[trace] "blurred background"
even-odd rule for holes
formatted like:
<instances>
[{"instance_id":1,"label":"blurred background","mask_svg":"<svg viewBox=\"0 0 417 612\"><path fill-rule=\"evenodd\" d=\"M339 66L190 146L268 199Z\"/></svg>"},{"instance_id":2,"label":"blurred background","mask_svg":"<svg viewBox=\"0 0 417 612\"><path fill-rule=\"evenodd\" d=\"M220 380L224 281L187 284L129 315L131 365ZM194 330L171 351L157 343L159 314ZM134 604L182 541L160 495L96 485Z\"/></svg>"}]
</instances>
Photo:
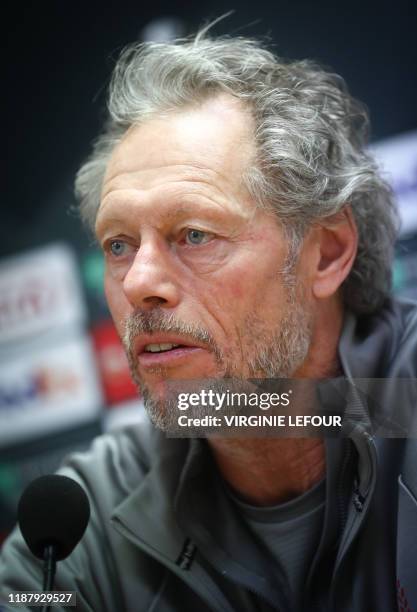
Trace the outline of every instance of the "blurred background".
<instances>
[{"instance_id":1,"label":"blurred background","mask_svg":"<svg viewBox=\"0 0 417 612\"><path fill-rule=\"evenodd\" d=\"M333 68L346 79L353 94L369 106L372 121L371 146L396 193L403 221L394 269L395 293L417 298L417 61L415 4L411 2L303 0L228 3L224 0L201 1L193 4L167 2L70 3L56 0L39 3L18 3L9 8L3 34L6 39L2 80L8 109L2 123L6 133L6 170L2 188L0 238L0 544L14 523L16 503L25 485L36 476L55 470L67 452L87 447L93 436L139 418L141 402L129 378L126 360L109 317L102 290L103 265L101 255L73 212L73 177L99 130L104 114L106 90L114 62L125 44L139 40L164 40L191 33L196 27L235 8L234 13L214 27L213 33L269 37L279 55L292 58L313 58Z\"/></svg>"}]
</instances>

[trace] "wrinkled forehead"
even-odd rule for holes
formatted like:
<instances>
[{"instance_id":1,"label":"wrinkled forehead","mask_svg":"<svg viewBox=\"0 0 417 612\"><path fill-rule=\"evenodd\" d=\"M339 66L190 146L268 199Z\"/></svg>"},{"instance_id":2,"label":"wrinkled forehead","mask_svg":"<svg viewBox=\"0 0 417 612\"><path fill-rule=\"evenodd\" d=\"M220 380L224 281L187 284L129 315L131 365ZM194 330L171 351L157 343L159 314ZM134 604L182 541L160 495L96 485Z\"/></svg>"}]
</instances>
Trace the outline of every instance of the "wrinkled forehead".
<instances>
[{"instance_id":1,"label":"wrinkled forehead","mask_svg":"<svg viewBox=\"0 0 417 612\"><path fill-rule=\"evenodd\" d=\"M164 173L171 175L184 173L185 180L201 175L202 180L212 178L232 185L234 189L242 186L242 175L253 162L255 153L252 119L250 114L241 102L231 96L219 96L198 106L180 110L149 119L141 124L132 126L126 133L113 152L107 166L102 189L102 200L119 182L135 175L143 182L142 187L147 188L147 182L151 183Z\"/></svg>"}]
</instances>

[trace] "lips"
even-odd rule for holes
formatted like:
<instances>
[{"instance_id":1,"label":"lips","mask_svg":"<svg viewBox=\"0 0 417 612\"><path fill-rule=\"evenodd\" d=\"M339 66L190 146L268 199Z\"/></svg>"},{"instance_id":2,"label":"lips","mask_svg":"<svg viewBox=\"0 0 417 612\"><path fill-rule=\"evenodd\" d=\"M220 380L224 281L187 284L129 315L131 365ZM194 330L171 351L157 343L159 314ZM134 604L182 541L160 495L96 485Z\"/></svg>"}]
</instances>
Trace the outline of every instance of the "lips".
<instances>
[{"instance_id":1,"label":"lips","mask_svg":"<svg viewBox=\"0 0 417 612\"><path fill-rule=\"evenodd\" d=\"M153 335L141 336L137 341L135 345L135 351L140 365L144 367L174 365L191 357L204 350L202 346L194 344L187 339L183 337L165 334L155 334ZM162 349L158 351L158 345Z\"/></svg>"}]
</instances>

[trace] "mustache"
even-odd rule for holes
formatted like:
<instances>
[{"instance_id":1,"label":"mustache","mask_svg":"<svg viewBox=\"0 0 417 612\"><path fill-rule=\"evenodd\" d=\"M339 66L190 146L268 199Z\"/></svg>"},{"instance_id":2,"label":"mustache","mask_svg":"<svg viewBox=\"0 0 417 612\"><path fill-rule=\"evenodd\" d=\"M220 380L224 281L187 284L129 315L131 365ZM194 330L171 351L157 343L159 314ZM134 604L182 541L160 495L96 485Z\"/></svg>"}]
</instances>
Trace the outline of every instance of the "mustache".
<instances>
[{"instance_id":1,"label":"mustache","mask_svg":"<svg viewBox=\"0 0 417 612\"><path fill-rule=\"evenodd\" d=\"M136 310L125 320L124 333L122 340L127 352L132 356L133 350L133 344L136 337L141 334L150 334L160 332L168 332L177 334L186 337L191 340L204 344L213 351L216 355L220 355L220 351L216 345L213 337L207 330L200 325L182 321L176 317L171 313L166 313L162 309L159 308L149 311Z\"/></svg>"}]
</instances>

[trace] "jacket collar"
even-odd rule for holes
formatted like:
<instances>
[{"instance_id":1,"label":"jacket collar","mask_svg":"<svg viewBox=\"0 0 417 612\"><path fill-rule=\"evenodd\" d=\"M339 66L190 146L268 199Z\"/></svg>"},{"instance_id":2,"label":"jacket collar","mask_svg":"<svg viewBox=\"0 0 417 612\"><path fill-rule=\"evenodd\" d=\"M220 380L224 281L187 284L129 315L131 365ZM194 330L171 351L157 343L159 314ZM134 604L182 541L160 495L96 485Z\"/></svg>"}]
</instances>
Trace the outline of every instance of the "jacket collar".
<instances>
[{"instance_id":1,"label":"jacket collar","mask_svg":"<svg viewBox=\"0 0 417 612\"><path fill-rule=\"evenodd\" d=\"M149 470L136 489L129 495L114 510L111 519L115 525L120 525L131 533L131 538L148 544L158 550L161 555L165 557L168 562L176 563L184 544L184 535L177 523L174 511L174 503L177 486L181 479L181 473L185 464L188 451L188 440L168 439L149 423L150 435L154 437L156 444Z\"/></svg>"},{"instance_id":2,"label":"jacket collar","mask_svg":"<svg viewBox=\"0 0 417 612\"><path fill-rule=\"evenodd\" d=\"M388 375L389 367L398 352L398 348L402 338L404 319L413 305L401 300L388 299L383 308L373 314L357 316L349 311L345 311L344 324L338 347L339 356L345 375L349 378L382 378Z\"/></svg>"}]
</instances>

